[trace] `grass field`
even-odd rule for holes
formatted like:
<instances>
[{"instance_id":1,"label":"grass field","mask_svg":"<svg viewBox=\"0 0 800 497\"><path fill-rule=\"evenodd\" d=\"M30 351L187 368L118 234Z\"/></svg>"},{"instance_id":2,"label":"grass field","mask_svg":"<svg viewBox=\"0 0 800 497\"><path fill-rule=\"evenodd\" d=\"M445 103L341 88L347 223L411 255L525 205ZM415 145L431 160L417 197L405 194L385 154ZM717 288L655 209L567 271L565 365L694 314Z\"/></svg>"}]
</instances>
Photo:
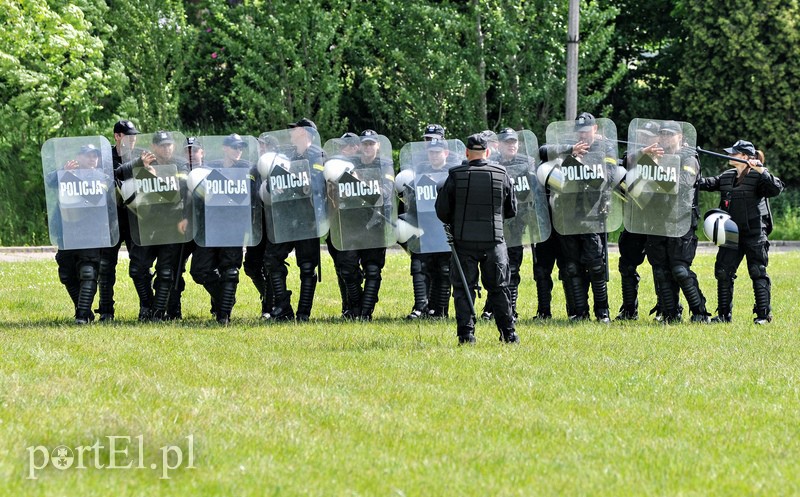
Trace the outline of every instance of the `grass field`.
<instances>
[{"instance_id":1,"label":"grass field","mask_svg":"<svg viewBox=\"0 0 800 497\"><path fill-rule=\"evenodd\" d=\"M528 252L520 296L520 346L501 346L492 323L479 323L476 347L457 347L454 321L409 323L401 319L412 306L407 256L391 253L374 323L338 322L338 292L329 258L310 324L259 323L256 293L248 281L242 281L232 325L224 329L209 321L205 291L190 283L184 298L185 321L174 325L134 323L138 307L123 263L118 285L118 319L113 325L73 326L67 295L58 282L54 262L0 263L0 495L137 495L148 496L225 495L429 495L566 495L570 496L715 495L800 495L800 252L771 254L775 322L762 328L752 325L752 290L744 265L737 281L732 325L659 325L644 317L638 323L567 323L560 288L555 291L556 320L542 325L529 320L536 307ZM695 267L712 311L717 306L712 254L700 254ZM62 445L76 458L83 451L83 468L56 469L57 450ZM642 270L642 310L653 305L651 276ZM612 312L619 306L619 276L612 270Z\"/></svg>"}]
</instances>

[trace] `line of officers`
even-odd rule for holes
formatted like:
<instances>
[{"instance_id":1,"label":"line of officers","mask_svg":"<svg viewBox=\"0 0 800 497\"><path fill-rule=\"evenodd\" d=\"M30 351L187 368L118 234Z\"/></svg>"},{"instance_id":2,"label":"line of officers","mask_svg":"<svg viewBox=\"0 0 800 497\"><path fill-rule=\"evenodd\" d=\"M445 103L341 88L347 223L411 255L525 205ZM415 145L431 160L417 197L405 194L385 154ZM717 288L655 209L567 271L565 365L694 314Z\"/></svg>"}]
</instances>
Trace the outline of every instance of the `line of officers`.
<instances>
[{"instance_id":1,"label":"line of officers","mask_svg":"<svg viewBox=\"0 0 800 497\"><path fill-rule=\"evenodd\" d=\"M733 168L717 176L701 176L694 128L686 122L636 119L630 123L627 141L618 140L614 123L582 112L576 120L550 123L542 147L533 132L509 128L473 134L464 142L446 138L443 126L428 124L420 141L403 145L397 174L389 139L371 130L347 134L322 144L314 122L306 118L257 137L239 135L190 137L168 130L142 135L130 120L115 123L113 147L104 137L56 138L44 143L42 156L51 240L58 248L59 276L74 303L76 323L113 320L117 256L123 241L130 256L129 272L139 299L139 321L181 320L181 299L189 256L191 278L209 292L211 315L222 324L229 323L242 267L261 297L263 319L307 321L311 316L316 286L321 277L320 240L323 236L334 265L345 319L371 320L379 295L387 247L399 242L409 253L414 304L406 319L447 318L453 288L459 343L474 343L475 297L479 280L489 295L481 317L495 320L502 342L518 342L514 326L524 246L533 246L538 319L551 319L552 271L557 264L570 320L590 319L589 289L592 293L594 317L609 323L607 234L625 225L619 241L623 301L617 320L638 319L638 267L647 258L652 266L657 304L651 313L664 322L681 321L681 291L689 307L692 321L708 322L711 316L691 266L697 244L698 190L721 191L720 208L706 214L705 231L720 247L715 270L718 287L718 322L731 320L733 283L738 265L745 256L754 286L756 323L771 321L770 281L766 271L771 217L766 199L780 193L784 184L765 169L763 153L742 139L725 151ZM288 256L294 251L300 282L296 308L287 289ZM619 144L626 145L627 153L618 159ZM99 286L99 306L91 310Z\"/></svg>"}]
</instances>

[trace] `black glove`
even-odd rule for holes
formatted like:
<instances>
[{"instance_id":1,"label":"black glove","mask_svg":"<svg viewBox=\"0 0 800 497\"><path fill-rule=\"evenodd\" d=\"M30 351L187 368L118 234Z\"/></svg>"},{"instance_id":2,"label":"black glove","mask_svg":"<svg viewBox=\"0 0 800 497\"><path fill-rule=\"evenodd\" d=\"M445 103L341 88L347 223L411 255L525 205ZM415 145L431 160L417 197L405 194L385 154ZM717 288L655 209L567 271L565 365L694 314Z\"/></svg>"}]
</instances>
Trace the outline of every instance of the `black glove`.
<instances>
[{"instance_id":1,"label":"black glove","mask_svg":"<svg viewBox=\"0 0 800 497\"><path fill-rule=\"evenodd\" d=\"M444 224L444 230L448 244L452 246L454 241L453 238L451 225L447 224Z\"/></svg>"}]
</instances>

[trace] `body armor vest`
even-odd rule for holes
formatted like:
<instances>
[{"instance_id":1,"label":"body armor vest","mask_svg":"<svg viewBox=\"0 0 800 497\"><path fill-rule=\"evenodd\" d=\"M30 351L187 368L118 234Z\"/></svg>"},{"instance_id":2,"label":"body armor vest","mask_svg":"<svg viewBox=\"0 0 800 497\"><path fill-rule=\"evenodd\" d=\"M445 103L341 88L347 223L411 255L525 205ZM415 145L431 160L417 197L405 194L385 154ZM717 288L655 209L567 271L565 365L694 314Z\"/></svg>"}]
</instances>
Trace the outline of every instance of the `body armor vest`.
<instances>
[{"instance_id":1,"label":"body armor vest","mask_svg":"<svg viewBox=\"0 0 800 497\"><path fill-rule=\"evenodd\" d=\"M761 175L751 170L746 174L740 184L736 185L737 172L734 168L722 173L719 178L719 189L721 193L720 207L729 213L741 232L746 233L756 233L766 228L768 234L772 227L772 221L766 199L757 193L757 186Z\"/></svg>"},{"instance_id":2,"label":"body armor vest","mask_svg":"<svg viewBox=\"0 0 800 497\"><path fill-rule=\"evenodd\" d=\"M451 171L455 181L455 191L456 205L462 207L454 213L454 238L458 241L479 244L493 245L504 241L503 228L503 219L504 182L506 174L501 166L484 162L473 162L471 166L462 166L455 168Z\"/></svg>"}]
</instances>

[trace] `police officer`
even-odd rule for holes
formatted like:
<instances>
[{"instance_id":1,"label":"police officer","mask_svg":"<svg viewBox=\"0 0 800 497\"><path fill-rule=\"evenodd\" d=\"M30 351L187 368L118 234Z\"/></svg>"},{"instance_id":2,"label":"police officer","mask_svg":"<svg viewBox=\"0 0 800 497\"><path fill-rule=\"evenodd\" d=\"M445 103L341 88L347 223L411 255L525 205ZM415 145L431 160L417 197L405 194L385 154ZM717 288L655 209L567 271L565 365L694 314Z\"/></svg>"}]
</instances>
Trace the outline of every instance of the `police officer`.
<instances>
[{"instance_id":1,"label":"police officer","mask_svg":"<svg viewBox=\"0 0 800 497\"><path fill-rule=\"evenodd\" d=\"M730 322L733 302L733 288L737 269L744 257L747 261L748 272L751 278L755 298L754 313L754 324L768 324L773 318L771 307L771 281L767 273L769 243L767 238L772 229L772 218L767 199L779 195L784 187L783 182L769 172L764 164L764 154L749 141L738 140L729 148L724 149L730 156L747 162L729 161L733 168L727 170L718 176L702 178L698 185L700 190L721 192L720 208L728 213L739 229L738 248L720 247L715 261L715 277L717 281L718 303L718 315L713 318L713 322Z\"/></svg>"},{"instance_id":2,"label":"police officer","mask_svg":"<svg viewBox=\"0 0 800 497\"><path fill-rule=\"evenodd\" d=\"M353 307L347 317L364 321L371 321L375 307L378 301L382 278L382 270L385 265L386 247L382 247L339 251L336 256L337 272L341 275L347 289L348 301ZM355 169L370 168L378 168L385 174L393 174L393 166L381 157L379 134L373 130L367 129L360 134L360 154L354 162ZM374 236L378 245L383 238L383 230L378 229L386 219L391 219L392 212L373 212L372 218L366 222L364 237ZM382 191L383 198L390 198L392 191ZM363 289L360 285L363 274ZM371 229L376 230L374 234L369 233Z\"/></svg>"},{"instance_id":3,"label":"police officer","mask_svg":"<svg viewBox=\"0 0 800 497\"><path fill-rule=\"evenodd\" d=\"M73 303L75 311L74 317L76 324L87 324L92 322L95 317L91 307L94 300L98 285L98 275L101 262L101 253L103 249L95 248L86 249L58 250L55 257L58 267L58 273L60 281L65 287ZM68 161L64 166L64 170L89 169L97 169L101 156L101 151L94 144L88 144L81 147L75 160ZM53 171L45 180L56 189L58 180L57 175Z\"/></svg>"},{"instance_id":4,"label":"police officer","mask_svg":"<svg viewBox=\"0 0 800 497\"><path fill-rule=\"evenodd\" d=\"M227 247L219 247L197 246L193 253L190 273L194 281L204 287L211 297L212 312L218 323L228 325L234 303L239 280L239 272L243 259L243 251L241 246ZM257 187L256 183L257 173L256 167L248 161L242 159L242 154L247 145L240 135L234 133L225 137L222 142L223 158L217 163L211 163L207 167L216 168L249 168L250 192L251 197L255 202ZM202 153L202 145L194 141L191 148L195 158Z\"/></svg>"},{"instance_id":5,"label":"police officer","mask_svg":"<svg viewBox=\"0 0 800 497\"><path fill-rule=\"evenodd\" d=\"M623 229L618 240L618 247L620 254L618 268L621 278L621 285L622 303L618 314L615 319L616 321L638 320L638 289L640 278L637 268L646 260L646 248L647 234L635 233ZM658 143L660 125L654 121L647 121L636 131L636 145L642 147L637 153L647 153L653 155L663 155L663 150ZM679 294L680 288L674 279L668 280L673 300L679 302ZM658 303L650 312L650 314L656 313L656 320L664 319ZM623 168L627 169L629 165L629 155L626 151L620 162ZM677 313L679 317L682 313L682 306L678 303ZM667 289L660 291L657 286L656 291L657 300L661 293ZM667 283L659 280L657 284Z\"/></svg>"},{"instance_id":6,"label":"police officer","mask_svg":"<svg viewBox=\"0 0 800 497\"><path fill-rule=\"evenodd\" d=\"M117 209L119 224L120 239L115 246L102 249L99 266L99 305L95 312L99 313L99 322L114 321L115 312L114 287L116 280L116 267L118 263L118 256L123 240L129 251L131 243L128 216L124 206L120 204ZM114 124L113 133L115 144L112 148L112 163L115 170L125 162L130 161L135 147L138 131L133 122L129 120L119 120Z\"/></svg>"},{"instance_id":7,"label":"police officer","mask_svg":"<svg viewBox=\"0 0 800 497\"><path fill-rule=\"evenodd\" d=\"M340 265L337 261L339 251L333 244L331 236L326 236L326 243L328 252L334 264L342 305L342 311L341 315L343 319L353 319L357 317L358 302L350 302L346 283L340 271ZM351 161L355 159L360 153L360 138L358 134L351 132L345 132L338 140L339 151L338 156L330 157L334 159L339 158ZM359 287L363 281L363 275L359 270L356 277Z\"/></svg>"},{"instance_id":8,"label":"police officer","mask_svg":"<svg viewBox=\"0 0 800 497\"><path fill-rule=\"evenodd\" d=\"M167 243L145 246L137 244L134 238L129 251L130 260L129 273L139 298L139 321L161 321L169 318L167 311L171 293L180 272L182 243ZM144 151L140 157L119 167L115 172L115 178L119 181L133 181L134 170L138 168L150 169L155 165L165 165L174 164L177 170L176 183L180 197L186 199L186 190L185 179L189 173L187 161L174 156L175 142L172 132L161 130L152 135L151 151ZM165 234L156 232L164 228L173 232L176 238L186 238L189 225L188 202L181 200L175 204L168 207L169 213L168 219L181 218L175 225L157 227L158 220L149 220L154 223L149 228L154 239L164 239ZM154 282L151 268L155 261L156 280Z\"/></svg>"},{"instance_id":9,"label":"police officer","mask_svg":"<svg viewBox=\"0 0 800 497\"><path fill-rule=\"evenodd\" d=\"M475 314L470 302L474 302L474 290L477 285L480 267L481 279L491 301L496 325L502 341L512 343L519 341L515 329L509 284L508 255L503 234L503 220L516 215L516 199L511 181L503 168L488 161L489 151L487 140L481 133L470 135L467 141L467 164L452 168L436 202L436 212L440 220L450 227L455 250L462 267L468 288L464 288L456 270L451 270L459 344L474 343Z\"/></svg>"},{"instance_id":10,"label":"police officer","mask_svg":"<svg viewBox=\"0 0 800 497\"><path fill-rule=\"evenodd\" d=\"M664 153L678 155L680 159L680 181L688 187L694 189L690 228L686 233L679 237L648 235L645 250L653 271L660 310L666 323L681 321L679 302L674 296L672 281L676 282L683 293L692 314L690 321L704 323L709 321L709 314L706 310L706 301L700 289L696 275L691 269L697 246L697 237L695 233L699 216L698 209L698 194L696 186L700 175L699 163L694 152L683 143L683 132L680 124L674 121L665 121L659 131L659 144Z\"/></svg>"},{"instance_id":11,"label":"police officer","mask_svg":"<svg viewBox=\"0 0 800 497\"><path fill-rule=\"evenodd\" d=\"M607 262L605 248L607 233L588 233L580 234L561 235L559 239L563 260L563 269L560 274L564 284L568 310L570 320L584 320L589 318L588 290L591 285L594 303L594 313L598 321L609 323L610 319L606 275ZM578 141L569 147L567 152L578 158L591 154L598 154L606 158L613 157L616 163L616 144L598 135L598 126L595 117L587 111L578 115L574 127L575 133ZM554 150L548 150L548 156L552 158ZM565 150L556 150L556 155L562 154Z\"/></svg>"},{"instance_id":12,"label":"police officer","mask_svg":"<svg viewBox=\"0 0 800 497\"><path fill-rule=\"evenodd\" d=\"M311 314L318 277L317 268L320 264L320 239L316 238L280 243L265 242L264 261L264 269L271 283L275 305L270 315L274 319L284 321L291 320L308 321ZM289 124L293 154L291 160L307 160L311 166L311 187L315 194L324 195L325 188L322 173L324 158L324 151L314 143L313 136L317 129L315 123L306 117ZM288 263L286 261L293 249L300 272L300 291L296 316L291 304L291 293L287 288Z\"/></svg>"},{"instance_id":13,"label":"police officer","mask_svg":"<svg viewBox=\"0 0 800 497\"><path fill-rule=\"evenodd\" d=\"M451 295L450 259L452 255L448 252L411 253L410 272L411 276L415 303L413 309L405 318L411 320L425 318L447 318L449 314L449 303ZM427 160L416 168L416 174L424 174L442 172L446 170L450 153L449 147L445 139L431 138L426 145Z\"/></svg>"}]
</instances>

